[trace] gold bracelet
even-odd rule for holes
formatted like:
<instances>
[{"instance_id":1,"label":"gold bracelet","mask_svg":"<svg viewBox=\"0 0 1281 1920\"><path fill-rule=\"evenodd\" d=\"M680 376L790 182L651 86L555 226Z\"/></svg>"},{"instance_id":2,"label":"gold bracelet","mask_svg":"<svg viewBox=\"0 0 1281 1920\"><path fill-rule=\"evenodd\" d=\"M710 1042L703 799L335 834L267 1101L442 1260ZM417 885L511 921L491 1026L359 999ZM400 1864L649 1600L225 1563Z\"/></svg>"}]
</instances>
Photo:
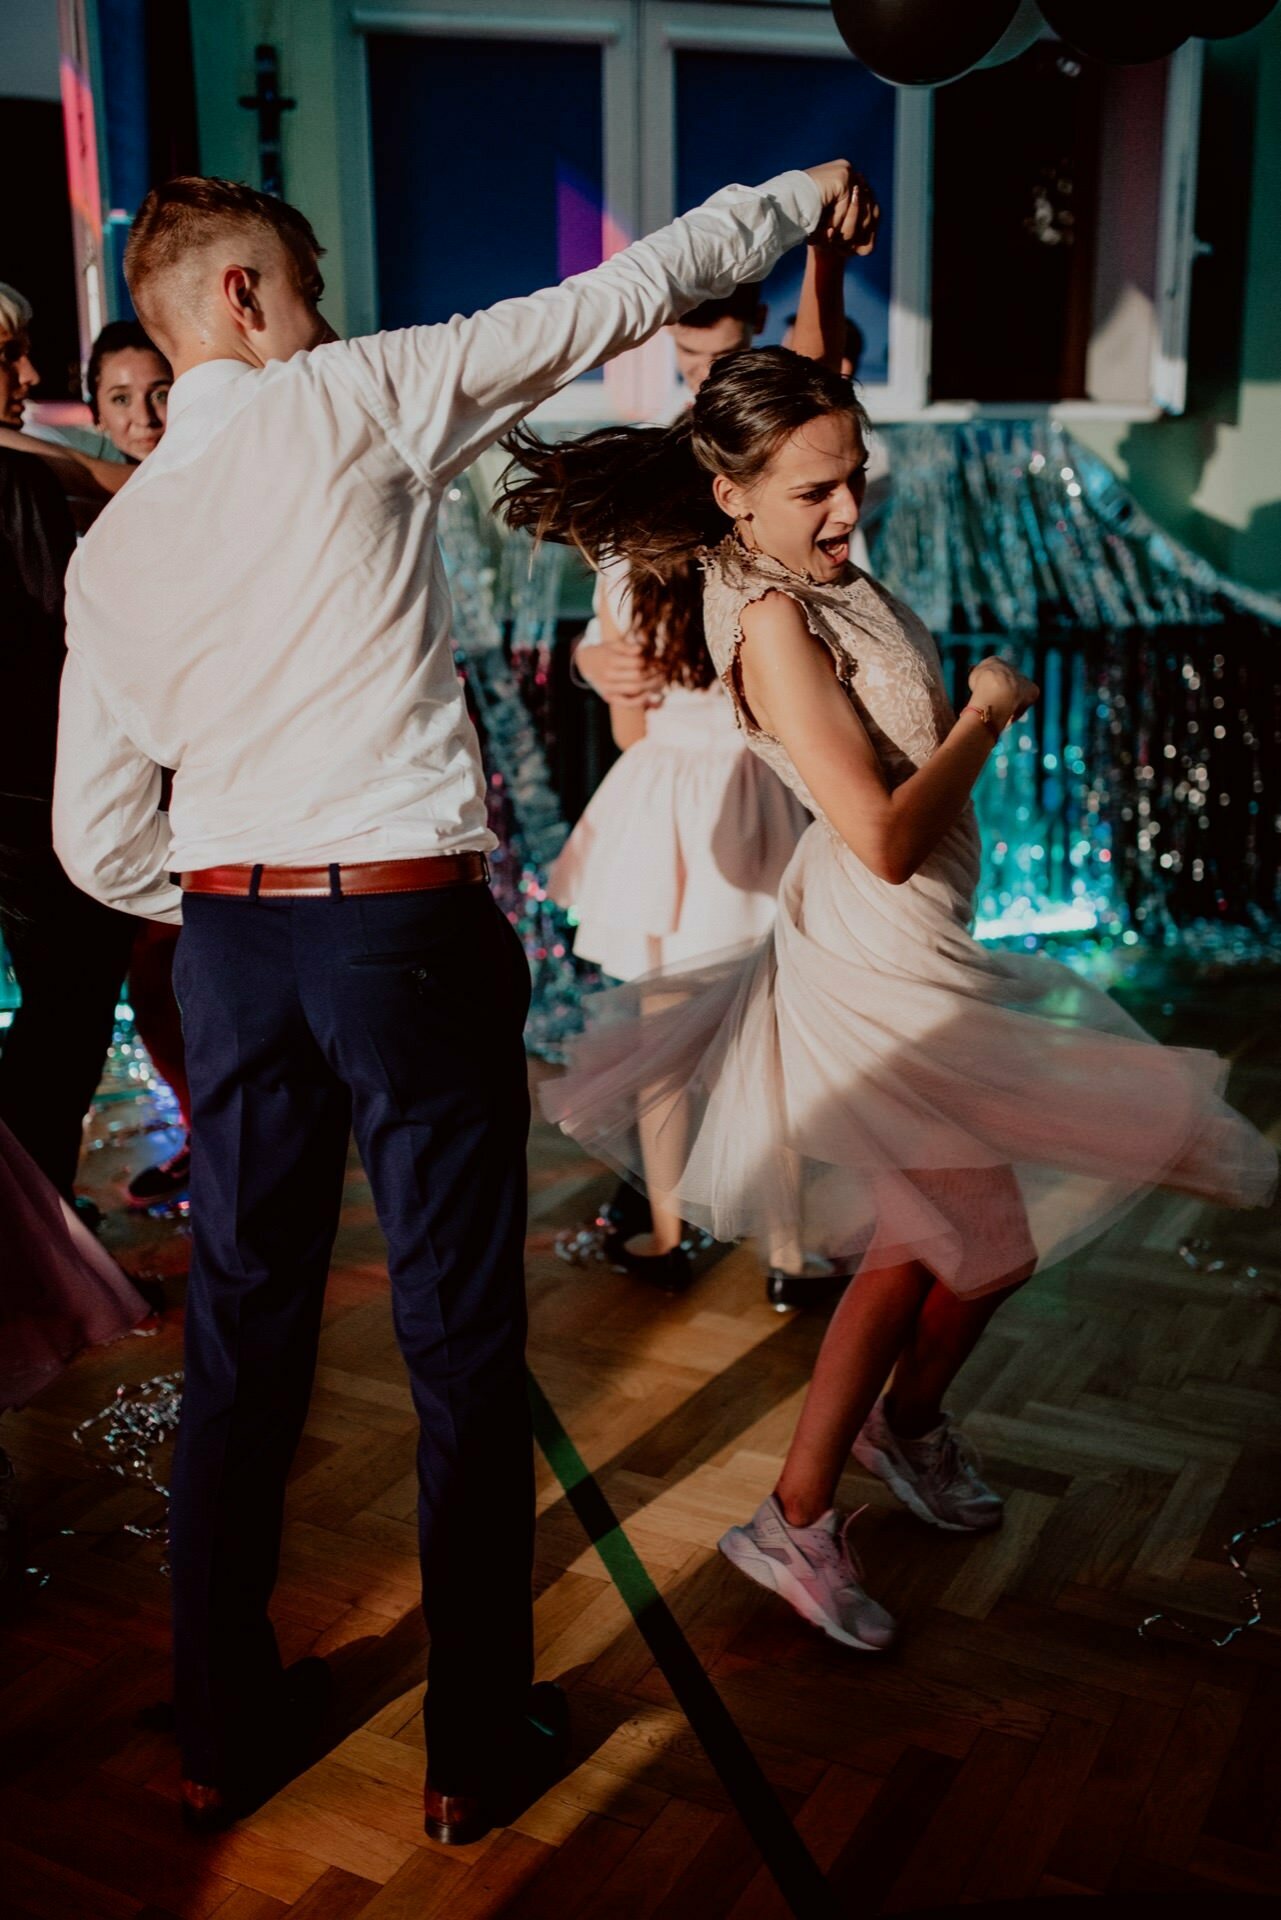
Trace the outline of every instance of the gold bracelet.
<instances>
[{"instance_id":1,"label":"gold bracelet","mask_svg":"<svg viewBox=\"0 0 1281 1920\"><path fill-rule=\"evenodd\" d=\"M1001 730L995 723L990 706L980 706L972 701L962 711L966 713L973 712L978 716L989 733L994 743L999 743Z\"/></svg>"}]
</instances>

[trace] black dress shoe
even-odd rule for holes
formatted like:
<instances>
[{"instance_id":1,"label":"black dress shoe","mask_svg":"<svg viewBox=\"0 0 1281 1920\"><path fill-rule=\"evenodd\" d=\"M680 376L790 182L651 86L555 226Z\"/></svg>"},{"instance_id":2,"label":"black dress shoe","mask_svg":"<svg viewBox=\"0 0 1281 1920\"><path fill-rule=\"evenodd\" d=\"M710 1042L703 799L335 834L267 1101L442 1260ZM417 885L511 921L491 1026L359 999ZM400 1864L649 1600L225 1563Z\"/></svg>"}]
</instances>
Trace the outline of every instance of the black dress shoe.
<instances>
[{"instance_id":1,"label":"black dress shoe","mask_svg":"<svg viewBox=\"0 0 1281 1920\"><path fill-rule=\"evenodd\" d=\"M102 1227L103 1213L98 1204L87 1195L77 1193L72 1196L73 1209L80 1223L90 1232L97 1235Z\"/></svg>"},{"instance_id":2,"label":"black dress shoe","mask_svg":"<svg viewBox=\"0 0 1281 1920\"><path fill-rule=\"evenodd\" d=\"M190 1183L191 1149L189 1135L182 1146L168 1159L144 1168L129 1182L127 1190L129 1206L139 1209L144 1209L185 1191Z\"/></svg>"},{"instance_id":3,"label":"black dress shoe","mask_svg":"<svg viewBox=\"0 0 1281 1920\"><path fill-rule=\"evenodd\" d=\"M485 1836L494 1826L509 1824L563 1775L569 1753L569 1706L562 1688L551 1683L539 1683L531 1688L527 1708L508 1751L496 1757L493 1781L473 1793L451 1794L438 1790L428 1775L424 1790L424 1829L429 1838L445 1846L469 1845Z\"/></svg>"},{"instance_id":4,"label":"black dress shoe","mask_svg":"<svg viewBox=\"0 0 1281 1920\"><path fill-rule=\"evenodd\" d=\"M794 1273L772 1266L767 1273L765 1290L767 1303L779 1313L829 1305L847 1281L847 1274L827 1272L808 1272Z\"/></svg>"},{"instance_id":5,"label":"black dress shoe","mask_svg":"<svg viewBox=\"0 0 1281 1920\"><path fill-rule=\"evenodd\" d=\"M256 1735L254 1753L246 1754L226 1778L217 1782L203 1782L183 1776L180 1787L182 1814L187 1827L199 1833L219 1832L256 1808L318 1756L320 1739L333 1705L333 1679L327 1662L315 1656L297 1662L283 1673L277 1714L264 1720Z\"/></svg>"},{"instance_id":6,"label":"black dress shoe","mask_svg":"<svg viewBox=\"0 0 1281 1920\"><path fill-rule=\"evenodd\" d=\"M603 1250L606 1258L631 1276L668 1293L681 1293L689 1287L693 1278L693 1265L687 1245L683 1242L663 1253L648 1255L630 1251L622 1234L613 1234L606 1240Z\"/></svg>"}]
</instances>

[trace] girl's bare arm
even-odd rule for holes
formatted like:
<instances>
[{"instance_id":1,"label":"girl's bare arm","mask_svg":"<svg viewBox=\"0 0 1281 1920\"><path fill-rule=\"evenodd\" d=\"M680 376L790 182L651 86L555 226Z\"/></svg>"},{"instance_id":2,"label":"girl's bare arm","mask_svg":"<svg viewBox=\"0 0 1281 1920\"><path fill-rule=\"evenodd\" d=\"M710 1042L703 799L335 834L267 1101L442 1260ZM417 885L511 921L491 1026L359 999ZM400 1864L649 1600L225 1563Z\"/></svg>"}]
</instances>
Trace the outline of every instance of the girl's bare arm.
<instances>
[{"instance_id":1,"label":"girl's bare arm","mask_svg":"<svg viewBox=\"0 0 1281 1920\"><path fill-rule=\"evenodd\" d=\"M810 632L794 599L776 591L744 610L740 669L743 691L756 724L782 743L824 815L867 868L892 884L900 885L912 876L958 818L993 747L994 739L980 716L964 712L928 761L898 787L889 789L864 725L838 683L830 654ZM1035 686L995 660L976 670L973 685L977 702L989 706L996 726L1004 726L1036 698Z\"/></svg>"},{"instance_id":2,"label":"girl's bare arm","mask_svg":"<svg viewBox=\"0 0 1281 1920\"><path fill-rule=\"evenodd\" d=\"M842 368L845 340L844 275L847 256L811 243L806 250L806 267L792 339L793 350L820 363L838 374Z\"/></svg>"}]
</instances>

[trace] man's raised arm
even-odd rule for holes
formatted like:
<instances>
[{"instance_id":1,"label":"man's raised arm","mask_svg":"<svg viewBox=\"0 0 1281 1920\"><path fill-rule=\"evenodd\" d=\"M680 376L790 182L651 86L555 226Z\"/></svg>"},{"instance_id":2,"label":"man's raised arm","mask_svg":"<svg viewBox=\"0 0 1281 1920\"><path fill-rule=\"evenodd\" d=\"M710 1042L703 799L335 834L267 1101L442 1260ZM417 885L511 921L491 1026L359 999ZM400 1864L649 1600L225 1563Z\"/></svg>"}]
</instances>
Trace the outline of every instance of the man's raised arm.
<instances>
[{"instance_id":1,"label":"man's raised arm","mask_svg":"<svg viewBox=\"0 0 1281 1920\"><path fill-rule=\"evenodd\" d=\"M856 244L861 217L851 168L840 160L805 172L785 173L757 188L727 186L701 206L617 254L598 268L543 291L503 302L466 318L353 340L347 347L375 389L390 434L413 469L438 484L460 471L534 406L567 383L650 337L663 325L707 299L722 297L738 282L763 280L784 253L821 228L849 246Z\"/></svg>"}]
</instances>

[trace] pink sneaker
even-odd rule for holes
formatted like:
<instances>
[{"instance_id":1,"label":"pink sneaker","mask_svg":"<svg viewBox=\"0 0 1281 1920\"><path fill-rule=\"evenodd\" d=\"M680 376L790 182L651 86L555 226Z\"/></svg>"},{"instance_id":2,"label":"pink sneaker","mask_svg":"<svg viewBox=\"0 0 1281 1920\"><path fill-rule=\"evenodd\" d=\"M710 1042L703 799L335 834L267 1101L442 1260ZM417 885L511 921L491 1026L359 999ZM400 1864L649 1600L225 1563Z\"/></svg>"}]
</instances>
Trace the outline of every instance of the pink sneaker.
<instances>
[{"instance_id":1,"label":"pink sneaker","mask_svg":"<svg viewBox=\"0 0 1281 1920\"><path fill-rule=\"evenodd\" d=\"M892 1645L896 1631L894 1619L864 1590L862 1568L849 1543L849 1531L857 1512L843 1522L834 1508L808 1527L792 1527L786 1522L776 1496L770 1495L745 1526L731 1528L719 1542L719 1551L750 1579L780 1595L801 1617L844 1645L861 1650L881 1651Z\"/></svg>"},{"instance_id":2,"label":"pink sneaker","mask_svg":"<svg viewBox=\"0 0 1281 1920\"><path fill-rule=\"evenodd\" d=\"M1000 1525L1003 1517L1003 1499L981 1480L949 1416L945 1415L940 1425L919 1439L908 1441L895 1436L888 1422L882 1397L872 1409L851 1450L858 1463L885 1482L909 1510L928 1523L949 1531L988 1531Z\"/></svg>"}]
</instances>

